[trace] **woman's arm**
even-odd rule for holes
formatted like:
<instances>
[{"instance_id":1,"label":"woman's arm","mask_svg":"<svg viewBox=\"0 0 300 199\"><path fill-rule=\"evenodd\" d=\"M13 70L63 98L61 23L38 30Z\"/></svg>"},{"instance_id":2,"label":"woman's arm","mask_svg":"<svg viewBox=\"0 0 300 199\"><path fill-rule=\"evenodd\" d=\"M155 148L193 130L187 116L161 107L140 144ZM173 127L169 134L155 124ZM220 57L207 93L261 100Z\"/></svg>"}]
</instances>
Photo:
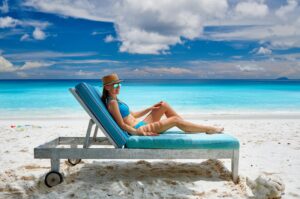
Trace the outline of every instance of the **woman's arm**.
<instances>
[{"instance_id":1,"label":"woman's arm","mask_svg":"<svg viewBox=\"0 0 300 199\"><path fill-rule=\"evenodd\" d=\"M129 112L136 118L138 118L143 116L149 112L150 111L154 109L159 108L162 102L161 100L160 102L152 106L141 111L135 112Z\"/></svg>"},{"instance_id":2,"label":"woman's arm","mask_svg":"<svg viewBox=\"0 0 300 199\"><path fill-rule=\"evenodd\" d=\"M131 114L136 118L142 117L143 116L148 113L151 109L150 107L141 111L133 112L130 111Z\"/></svg>"}]
</instances>

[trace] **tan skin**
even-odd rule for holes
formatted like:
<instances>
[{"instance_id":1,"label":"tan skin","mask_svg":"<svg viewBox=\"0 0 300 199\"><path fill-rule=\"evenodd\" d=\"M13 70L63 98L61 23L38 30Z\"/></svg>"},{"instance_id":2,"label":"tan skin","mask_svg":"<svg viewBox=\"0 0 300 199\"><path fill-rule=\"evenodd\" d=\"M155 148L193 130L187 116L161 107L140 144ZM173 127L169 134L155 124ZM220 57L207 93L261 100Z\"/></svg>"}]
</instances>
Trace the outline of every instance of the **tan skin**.
<instances>
[{"instance_id":1,"label":"tan skin","mask_svg":"<svg viewBox=\"0 0 300 199\"><path fill-rule=\"evenodd\" d=\"M118 104L116 99L120 91L120 87L114 88L113 85L115 84L105 85L105 89L108 90L109 94L114 100L110 100L108 107L109 112L110 112L119 126L124 130L132 134L139 135L154 136L159 135L159 133L163 132L175 126L187 133L194 133L205 132L209 134L217 133L221 133L224 129L211 126L207 126L193 123L185 120L175 112L171 106L166 102L162 101L152 106L141 111L135 112L130 111L130 113L127 117L123 118L120 113ZM144 120L147 124L147 125L142 126L137 129L133 128L140 121L136 118L139 118L147 114L149 113ZM161 119L164 114L167 118L165 119Z\"/></svg>"}]
</instances>

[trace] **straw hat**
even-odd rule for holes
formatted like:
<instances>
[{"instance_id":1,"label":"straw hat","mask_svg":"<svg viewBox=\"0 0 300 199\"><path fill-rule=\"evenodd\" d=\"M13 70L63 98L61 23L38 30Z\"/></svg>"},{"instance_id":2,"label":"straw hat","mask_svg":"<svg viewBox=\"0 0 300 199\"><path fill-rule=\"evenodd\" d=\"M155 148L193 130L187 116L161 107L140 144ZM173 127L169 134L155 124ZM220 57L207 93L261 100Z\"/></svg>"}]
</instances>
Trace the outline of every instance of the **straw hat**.
<instances>
[{"instance_id":1,"label":"straw hat","mask_svg":"<svg viewBox=\"0 0 300 199\"><path fill-rule=\"evenodd\" d=\"M115 83L118 83L124 80L120 80L117 74L116 73L112 73L112 74L104 76L103 78L102 76L102 80L103 86Z\"/></svg>"}]
</instances>

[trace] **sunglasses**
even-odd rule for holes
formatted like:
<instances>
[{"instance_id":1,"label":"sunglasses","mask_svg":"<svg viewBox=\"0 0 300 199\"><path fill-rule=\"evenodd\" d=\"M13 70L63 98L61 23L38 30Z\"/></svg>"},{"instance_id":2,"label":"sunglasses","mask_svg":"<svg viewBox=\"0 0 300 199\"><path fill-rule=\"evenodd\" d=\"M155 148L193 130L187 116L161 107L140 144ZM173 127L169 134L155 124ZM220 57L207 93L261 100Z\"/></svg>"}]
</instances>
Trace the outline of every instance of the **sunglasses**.
<instances>
[{"instance_id":1,"label":"sunglasses","mask_svg":"<svg viewBox=\"0 0 300 199\"><path fill-rule=\"evenodd\" d=\"M113 88L116 89L119 87L121 87L121 83L117 83L113 85Z\"/></svg>"}]
</instances>

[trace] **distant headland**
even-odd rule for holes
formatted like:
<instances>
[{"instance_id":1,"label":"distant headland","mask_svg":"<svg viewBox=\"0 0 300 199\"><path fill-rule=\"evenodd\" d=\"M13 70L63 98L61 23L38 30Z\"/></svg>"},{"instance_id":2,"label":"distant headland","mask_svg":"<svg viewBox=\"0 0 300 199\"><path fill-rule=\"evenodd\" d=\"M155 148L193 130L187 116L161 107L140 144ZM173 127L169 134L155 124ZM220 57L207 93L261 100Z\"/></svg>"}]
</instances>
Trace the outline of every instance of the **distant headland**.
<instances>
[{"instance_id":1,"label":"distant headland","mask_svg":"<svg viewBox=\"0 0 300 199\"><path fill-rule=\"evenodd\" d=\"M278 77L280 78L276 78L276 80L289 80L289 78L285 77Z\"/></svg>"}]
</instances>

